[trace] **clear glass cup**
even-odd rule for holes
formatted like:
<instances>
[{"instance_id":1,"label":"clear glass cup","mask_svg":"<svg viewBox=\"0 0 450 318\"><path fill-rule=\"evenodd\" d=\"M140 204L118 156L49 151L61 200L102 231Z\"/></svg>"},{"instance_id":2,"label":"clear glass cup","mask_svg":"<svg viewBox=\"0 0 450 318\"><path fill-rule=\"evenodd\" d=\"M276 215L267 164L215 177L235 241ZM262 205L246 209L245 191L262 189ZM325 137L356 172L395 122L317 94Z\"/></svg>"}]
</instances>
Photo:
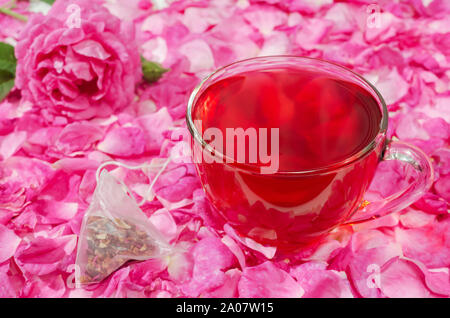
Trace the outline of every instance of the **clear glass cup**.
<instances>
[{"instance_id":1,"label":"clear glass cup","mask_svg":"<svg viewBox=\"0 0 450 318\"><path fill-rule=\"evenodd\" d=\"M303 248L327 235L330 231L343 224L361 222L374 219L404 208L416 201L429 189L433 181L433 169L429 158L418 148L400 141L387 140L388 112L385 102L377 89L361 76L346 68L337 64L317 59L293 56L268 56L249 59L234 63L219 69L203 80L193 92L190 98L187 111L187 125L192 137L191 144L194 162L205 192L214 209L214 214L219 224L228 223L241 236L250 238L261 244L272 246L285 253L291 253ZM278 68L294 67L300 70L319 71L358 85L370 93L377 103L382 114L378 134L361 151L333 165L311 170L285 171L270 173L262 173L250 165L238 164L209 145L203 138L200 127L195 126L195 122L203 110L196 111L198 98L211 84L228 77L245 72ZM389 197L375 200L364 198L380 161L398 160L404 169L405 187Z\"/></svg>"}]
</instances>

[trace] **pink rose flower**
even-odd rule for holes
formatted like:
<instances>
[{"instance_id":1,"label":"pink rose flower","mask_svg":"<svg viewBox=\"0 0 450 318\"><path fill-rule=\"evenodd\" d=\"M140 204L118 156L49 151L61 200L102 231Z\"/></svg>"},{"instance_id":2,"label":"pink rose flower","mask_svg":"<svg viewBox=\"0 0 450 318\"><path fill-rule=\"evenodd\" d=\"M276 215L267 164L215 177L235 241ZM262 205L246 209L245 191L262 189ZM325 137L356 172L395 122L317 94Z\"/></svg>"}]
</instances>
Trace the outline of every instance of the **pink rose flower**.
<instances>
[{"instance_id":1,"label":"pink rose flower","mask_svg":"<svg viewBox=\"0 0 450 318\"><path fill-rule=\"evenodd\" d=\"M24 98L33 102L47 121L52 122L56 119L66 118L70 121L75 120L88 119L96 116L105 117L117 110L124 108L133 100L135 85L142 77L140 58L135 40L134 27L123 22L111 14L96 0L74 0L66 1L58 0L46 16L39 14L32 16L22 33L16 48L18 63L16 74L16 86L21 89Z\"/></svg>"}]
</instances>

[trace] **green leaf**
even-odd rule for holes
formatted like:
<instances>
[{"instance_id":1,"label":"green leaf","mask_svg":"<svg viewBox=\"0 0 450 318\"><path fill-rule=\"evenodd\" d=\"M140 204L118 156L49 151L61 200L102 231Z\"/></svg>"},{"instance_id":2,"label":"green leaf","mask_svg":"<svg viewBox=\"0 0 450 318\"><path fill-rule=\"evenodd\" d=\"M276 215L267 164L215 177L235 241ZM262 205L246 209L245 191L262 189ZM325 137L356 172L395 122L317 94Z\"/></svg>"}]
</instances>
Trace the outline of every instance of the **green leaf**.
<instances>
[{"instance_id":1,"label":"green leaf","mask_svg":"<svg viewBox=\"0 0 450 318\"><path fill-rule=\"evenodd\" d=\"M41 0L41 1L46 3L50 5L54 5L52 4L56 1L54 0Z\"/></svg>"},{"instance_id":2,"label":"green leaf","mask_svg":"<svg viewBox=\"0 0 450 318\"><path fill-rule=\"evenodd\" d=\"M0 101L4 99L9 93L14 86L14 79L13 79L3 82L0 83Z\"/></svg>"},{"instance_id":3,"label":"green leaf","mask_svg":"<svg viewBox=\"0 0 450 318\"><path fill-rule=\"evenodd\" d=\"M15 74L17 61L14 54L14 47L8 44L0 42L0 101L3 100L14 86Z\"/></svg>"},{"instance_id":4,"label":"green leaf","mask_svg":"<svg viewBox=\"0 0 450 318\"><path fill-rule=\"evenodd\" d=\"M13 61L15 62L16 60L14 53L14 47L6 43L0 42L0 60Z\"/></svg>"},{"instance_id":5,"label":"green leaf","mask_svg":"<svg viewBox=\"0 0 450 318\"><path fill-rule=\"evenodd\" d=\"M152 83L158 81L164 73L165 73L170 70L164 68L158 63L149 61L142 57L141 58L142 67L143 75L144 78L147 82Z\"/></svg>"},{"instance_id":6,"label":"green leaf","mask_svg":"<svg viewBox=\"0 0 450 318\"><path fill-rule=\"evenodd\" d=\"M15 74L16 66L16 62L9 61L0 59L0 71L5 71L13 75Z\"/></svg>"}]
</instances>

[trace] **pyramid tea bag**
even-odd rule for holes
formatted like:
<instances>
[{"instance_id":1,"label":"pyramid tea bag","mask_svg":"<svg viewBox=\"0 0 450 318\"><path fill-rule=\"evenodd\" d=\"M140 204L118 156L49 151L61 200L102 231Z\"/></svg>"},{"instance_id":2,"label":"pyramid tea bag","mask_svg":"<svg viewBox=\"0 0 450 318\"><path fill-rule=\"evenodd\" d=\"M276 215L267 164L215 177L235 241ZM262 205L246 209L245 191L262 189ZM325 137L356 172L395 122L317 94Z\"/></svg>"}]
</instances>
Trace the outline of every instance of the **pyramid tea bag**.
<instances>
[{"instance_id":1,"label":"pyramid tea bag","mask_svg":"<svg viewBox=\"0 0 450 318\"><path fill-rule=\"evenodd\" d=\"M129 260L144 260L161 257L170 253L172 248L141 210L134 199L128 195L126 187L104 169L100 175L91 203L83 219L78 245L75 276L77 285L100 282Z\"/></svg>"}]
</instances>

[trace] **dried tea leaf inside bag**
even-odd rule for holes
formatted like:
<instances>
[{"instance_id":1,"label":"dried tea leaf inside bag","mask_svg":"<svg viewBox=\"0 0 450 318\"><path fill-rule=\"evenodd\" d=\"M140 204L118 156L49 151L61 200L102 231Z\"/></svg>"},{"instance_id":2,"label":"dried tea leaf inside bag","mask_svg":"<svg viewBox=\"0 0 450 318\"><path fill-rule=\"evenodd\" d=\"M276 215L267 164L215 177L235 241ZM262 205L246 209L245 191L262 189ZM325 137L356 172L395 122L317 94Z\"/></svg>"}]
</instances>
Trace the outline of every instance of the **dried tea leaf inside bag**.
<instances>
[{"instance_id":1,"label":"dried tea leaf inside bag","mask_svg":"<svg viewBox=\"0 0 450 318\"><path fill-rule=\"evenodd\" d=\"M79 238L76 263L76 285L100 282L129 260L144 260L166 256L172 250L170 246L141 210L134 199L128 195L126 187L104 169L101 174L90 205L84 217Z\"/></svg>"}]
</instances>

